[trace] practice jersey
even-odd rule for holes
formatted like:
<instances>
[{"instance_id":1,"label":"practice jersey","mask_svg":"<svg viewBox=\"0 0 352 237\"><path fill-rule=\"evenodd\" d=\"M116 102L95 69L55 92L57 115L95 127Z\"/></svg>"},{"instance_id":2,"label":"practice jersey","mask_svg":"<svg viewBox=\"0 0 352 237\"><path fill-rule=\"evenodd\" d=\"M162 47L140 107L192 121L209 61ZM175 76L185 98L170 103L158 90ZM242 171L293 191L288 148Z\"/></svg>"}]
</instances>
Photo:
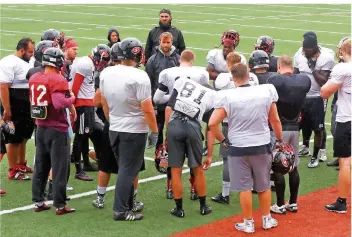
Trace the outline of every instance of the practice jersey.
<instances>
[{"instance_id":1,"label":"practice jersey","mask_svg":"<svg viewBox=\"0 0 352 237\"><path fill-rule=\"evenodd\" d=\"M266 145L270 143L270 132L268 124L268 119L270 108L272 103L278 101L278 95L274 86L269 84L254 86L250 86L248 85L239 87L234 90L229 90L221 91L221 99L216 102L215 108L222 108L226 110L228 121L228 137L232 147L252 147Z\"/></svg>"},{"instance_id":2,"label":"practice jersey","mask_svg":"<svg viewBox=\"0 0 352 237\"><path fill-rule=\"evenodd\" d=\"M214 104L217 99L217 95L215 91L205 87L187 78L180 78L175 82L174 89L171 96L170 100L168 104L173 110L172 117L171 115L170 121L177 117L181 116L185 116L189 118L198 121L201 125L204 113L209 111L214 108Z\"/></svg>"},{"instance_id":3,"label":"practice jersey","mask_svg":"<svg viewBox=\"0 0 352 237\"><path fill-rule=\"evenodd\" d=\"M52 73L45 74L44 72L38 72L32 76L29 80L29 86L30 90L29 92L30 96L31 110L31 114L32 118L39 119L45 119L50 111L50 107L48 110L48 107L52 105L52 101L51 96L54 92L58 91L63 92L68 92L69 88L68 83L61 75Z\"/></svg>"},{"instance_id":4,"label":"practice jersey","mask_svg":"<svg viewBox=\"0 0 352 237\"><path fill-rule=\"evenodd\" d=\"M270 72L268 71L264 73L259 73L255 74L257 77L260 85L265 84L266 84L269 78L277 74L274 72Z\"/></svg>"},{"instance_id":5,"label":"practice jersey","mask_svg":"<svg viewBox=\"0 0 352 237\"><path fill-rule=\"evenodd\" d=\"M80 74L80 75L84 76L84 79L82 83L78 93L76 99L93 99L95 94L95 90L94 75L95 67L93 62L92 59L87 56L84 56L74 61L71 67L70 78L69 77L70 83L69 81L70 88L72 88L75 78L76 73Z\"/></svg>"},{"instance_id":6,"label":"practice jersey","mask_svg":"<svg viewBox=\"0 0 352 237\"><path fill-rule=\"evenodd\" d=\"M216 79L215 82L215 89L220 90L224 90L229 89L236 88L231 73L220 73ZM259 82L257 76L253 73L249 73L249 84L252 86L259 85Z\"/></svg>"},{"instance_id":7,"label":"practice jersey","mask_svg":"<svg viewBox=\"0 0 352 237\"><path fill-rule=\"evenodd\" d=\"M148 133L148 126L141 108L141 103L150 98L151 98L151 84L148 75L145 71L132 67L121 65L107 67L100 73L100 89L107 102L109 109L110 130L118 132L139 133Z\"/></svg>"},{"instance_id":8,"label":"practice jersey","mask_svg":"<svg viewBox=\"0 0 352 237\"><path fill-rule=\"evenodd\" d=\"M224 57L223 50L221 49L213 49L209 51L207 56L206 59L208 66L210 66L214 68L216 72L220 73L224 73L228 72L228 70L226 64L226 58ZM241 63L246 64L247 64L246 59L242 54L238 54L241 58Z\"/></svg>"},{"instance_id":9,"label":"practice jersey","mask_svg":"<svg viewBox=\"0 0 352 237\"><path fill-rule=\"evenodd\" d=\"M268 79L267 83L274 85L278 94L279 98L277 102L277 108L283 131L299 131L299 117L304 101L309 90L311 86L311 82L308 76L303 74L278 74Z\"/></svg>"},{"instance_id":10,"label":"practice jersey","mask_svg":"<svg viewBox=\"0 0 352 237\"><path fill-rule=\"evenodd\" d=\"M159 79L158 83L159 83L158 89L153 98L154 102L158 104L162 104L167 103L170 97L174 87L175 81L181 77L185 77L195 82L202 85L207 85L209 82L209 73L205 70L200 69L202 68L192 67L173 67L163 70L159 75Z\"/></svg>"},{"instance_id":11,"label":"practice jersey","mask_svg":"<svg viewBox=\"0 0 352 237\"><path fill-rule=\"evenodd\" d=\"M296 55L294 66L294 67L298 69L300 73L307 75L310 78L311 82L311 86L310 90L307 95L307 97L320 97L320 91L321 87L315 80L311 70L308 65L308 60L302 51L300 54ZM316 63L315 70L322 70L331 71L335 64L334 59L334 57L326 50L321 50L321 52L318 58Z\"/></svg>"},{"instance_id":12,"label":"practice jersey","mask_svg":"<svg viewBox=\"0 0 352 237\"><path fill-rule=\"evenodd\" d=\"M345 123L346 122L351 121L351 115L352 117L351 108L351 88L352 84L351 83L352 63L350 62L348 63L340 63L335 66L332 70L331 75L331 82L341 85L341 86L338 91L337 108L336 121L341 123Z\"/></svg>"},{"instance_id":13,"label":"practice jersey","mask_svg":"<svg viewBox=\"0 0 352 237\"><path fill-rule=\"evenodd\" d=\"M28 89L28 81L26 78L29 69L31 68L29 63L18 57L14 55L8 55L0 60L0 83L6 83L10 84L10 88L23 89Z\"/></svg>"},{"instance_id":14,"label":"practice jersey","mask_svg":"<svg viewBox=\"0 0 352 237\"><path fill-rule=\"evenodd\" d=\"M332 49L320 46L319 45L320 50L325 52L329 54L334 58L335 57L335 53ZM294 61L294 65L296 65L296 61L298 56L303 54L303 49L304 48L300 47L295 54L293 59Z\"/></svg>"}]
</instances>

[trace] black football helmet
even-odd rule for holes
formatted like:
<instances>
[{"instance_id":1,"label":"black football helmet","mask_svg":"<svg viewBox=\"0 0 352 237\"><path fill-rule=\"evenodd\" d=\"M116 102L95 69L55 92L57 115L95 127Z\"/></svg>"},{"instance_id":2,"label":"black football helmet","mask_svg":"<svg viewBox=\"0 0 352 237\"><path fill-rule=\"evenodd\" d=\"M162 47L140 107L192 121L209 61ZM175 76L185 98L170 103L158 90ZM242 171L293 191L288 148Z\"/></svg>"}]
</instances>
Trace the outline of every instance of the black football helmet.
<instances>
[{"instance_id":1,"label":"black football helmet","mask_svg":"<svg viewBox=\"0 0 352 237\"><path fill-rule=\"evenodd\" d=\"M34 55L36 61L41 63L44 51L48 48L55 47L53 48L58 48L58 45L56 41L44 40L42 41L41 41L36 45Z\"/></svg>"},{"instance_id":2,"label":"black football helmet","mask_svg":"<svg viewBox=\"0 0 352 237\"><path fill-rule=\"evenodd\" d=\"M99 44L94 48L92 49L93 63L94 61L95 68L98 72L102 71L109 63L111 56L111 48L104 44Z\"/></svg>"},{"instance_id":3,"label":"black football helmet","mask_svg":"<svg viewBox=\"0 0 352 237\"><path fill-rule=\"evenodd\" d=\"M55 67L59 70L57 71L61 71L62 68L65 60L63 52L60 49L52 47L50 48L48 48L44 51L42 59L42 65L46 66L44 65Z\"/></svg>"},{"instance_id":4,"label":"black football helmet","mask_svg":"<svg viewBox=\"0 0 352 237\"><path fill-rule=\"evenodd\" d=\"M155 167L159 173L163 174L167 174L168 162L168 158L167 147L162 144L155 153Z\"/></svg>"},{"instance_id":5,"label":"black football helmet","mask_svg":"<svg viewBox=\"0 0 352 237\"><path fill-rule=\"evenodd\" d=\"M254 50L250 56L249 61L249 66L251 70L259 68L263 68L265 67L269 68L269 57L267 53L265 51L261 50Z\"/></svg>"},{"instance_id":6,"label":"black football helmet","mask_svg":"<svg viewBox=\"0 0 352 237\"><path fill-rule=\"evenodd\" d=\"M283 175L284 175L290 172L294 169L295 158L295 154L293 146L288 143L284 142L279 145L275 145L275 146L272 153L273 160L272 161L272 169L274 173L279 173Z\"/></svg>"},{"instance_id":7,"label":"black football helmet","mask_svg":"<svg viewBox=\"0 0 352 237\"><path fill-rule=\"evenodd\" d=\"M134 38L126 38L120 42L118 50L118 57L120 57L122 59L129 59L134 61L138 63L136 64L140 64L142 58L143 52L143 48L142 44L138 39Z\"/></svg>"},{"instance_id":8,"label":"black football helmet","mask_svg":"<svg viewBox=\"0 0 352 237\"><path fill-rule=\"evenodd\" d=\"M113 44L111 48L111 60L114 61L119 61L124 59L120 56L118 54L120 42L116 42L118 43Z\"/></svg>"},{"instance_id":9,"label":"black football helmet","mask_svg":"<svg viewBox=\"0 0 352 237\"><path fill-rule=\"evenodd\" d=\"M254 46L255 50L261 50L265 51L268 55L269 57L273 52L275 47L275 43L273 38L269 36L260 36L257 40L256 44Z\"/></svg>"},{"instance_id":10,"label":"black football helmet","mask_svg":"<svg viewBox=\"0 0 352 237\"><path fill-rule=\"evenodd\" d=\"M221 45L222 43L223 45L224 41L229 40L233 42L235 48L237 47L240 41L240 36L238 32L234 30L227 30L229 31L225 31L221 37Z\"/></svg>"},{"instance_id":11,"label":"black football helmet","mask_svg":"<svg viewBox=\"0 0 352 237\"><path fill-rule=\"evenodd\" d=\"M65 41L65 35L64 33L54 29L49 29L45 31L44 30L42 37L41 36L41 41L45 40L56 41L60 47L62 49L63 49Z\"/></svg>"}]
</instances>

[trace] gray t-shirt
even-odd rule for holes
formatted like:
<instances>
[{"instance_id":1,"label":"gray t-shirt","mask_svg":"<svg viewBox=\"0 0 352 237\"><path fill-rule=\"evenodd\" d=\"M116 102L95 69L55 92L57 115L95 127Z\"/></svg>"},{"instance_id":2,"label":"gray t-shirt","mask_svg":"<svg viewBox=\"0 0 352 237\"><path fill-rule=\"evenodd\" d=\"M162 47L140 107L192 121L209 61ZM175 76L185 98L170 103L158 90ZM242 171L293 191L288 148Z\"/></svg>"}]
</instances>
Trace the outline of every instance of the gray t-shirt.
<instances>
[{"instance_id":1,"label":"gray t-shirt","mask_svg":"<svg viewBox=\"0 0 352 237\"><path fill-rule=\"evenodd\" d=\"M110 131L136 133L147 133L149 129L140 104L151 97L151 85L150 80L146 72L133 67L119 65L105 68L100 75L100 89L106 100L109 108L110 126Z\"/></svg>"},{"instance_id":2,"label":"gray t-shirt","mask_svg":"<svg viewBox=\"0 0 352 237\"><path fill-rule=\"evenodd\" d=\"M339 122L344 123L350 121L351 121L351 115L352 117L351 108L351 77L352 63L350 62L348 63L340 63L336 65L333 69L331 73L331 77L330 81L341 86L338 91L337 108L336 121Z\"/></svg>"},{"instance_id":3,"label":"gray t-shirt","mask_svg":"<svg viewBox=\"0 0 352 237\"><path fill-rule=\"evenodd\" d=\"M271 105L278 100L278 95L274 86L270 84L265 84L263 85L243 87L238 87L234 90L227 90L217 92L221 95L221 99L217 101L215 108L224 108L227 114L228 122L228 138L233 147L252 147L265 145L270 143L270 132L268 124L268 117Z\"/></svg>"},{"instance_id":4,"label":"gray t-shirt","mask_svg":"<svg viewBox=\"0 0 352 237\"><path fill-rule=\"evenodd\" d=\"M10 84L10 88L25 89L29 87L28 81L26 78L27 73L30 68L30 64L26 62L20 58L14 55L8 55L0 60L0 83L6 83Z\"/></svg>"}]
</instances>

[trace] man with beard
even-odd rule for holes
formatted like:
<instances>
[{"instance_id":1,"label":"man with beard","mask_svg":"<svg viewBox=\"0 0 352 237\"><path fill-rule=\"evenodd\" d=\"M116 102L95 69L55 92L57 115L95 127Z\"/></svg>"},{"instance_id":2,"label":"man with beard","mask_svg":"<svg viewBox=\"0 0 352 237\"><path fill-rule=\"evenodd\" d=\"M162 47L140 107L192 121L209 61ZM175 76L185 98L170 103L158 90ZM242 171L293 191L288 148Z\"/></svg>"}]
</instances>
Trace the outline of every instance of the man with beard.
<instances>
[{"instance_id":1,"label":"man with beard","mask_svg":"<svg viewBox=\"0 0 352 237\"><path fill-rule=\"evenodd\" d=\"M34 53L35 44L33 40L29 38L23 38L17 43L16 52L1 59L0 62L0 94L2 118L5 122L12 121L15 127L15 133L6 135L6 146L9 168L8 179L17 180L27 180L31 178L23 173L33 173L33 170L26 165L26 144L29 138L30 139L34 129L34 124L30 114L29 89L28 80L26 79L26 75L30 67L29 62Z\"/></svg>"},{"instance_id":2,"label":"man with beard","mask_svg":"<svg viewBox=\"0 0 352 237\"><path fill-rule=\"evenodd\" d=\"M179 62L180 56L177 54L175 46L172 45L173 40L173 36L170 32L165 32L160 35L160 44L156 53L149 58L147 63L145 69L151 81L151 85L152 99L159 85L158 81L160 72L165 69L177 66L181 63ZM149 144L153 144L153 139L157 139L156 148L155 152L158 151L159 146L163 144L163 130L165 122L165 113L166 103L163 104L155 105L156 117L157 122L158 126L158 134L151 133L148 138ZM150 145L147 146L150 147Z\"/></svg>"},{"instance_id":3,"label":"man with beard","mask_svg":"<svg viewBox=\"0 0 352 237\"><path fill-rule=\"evenodd\" d=\"M146 42L145 55L145 57L146 63L150 57L159 50L157 46L160 44L160 35L165 32L169 32L172 34L173 38L172 45L174 45L177 53L181 54L184 49L186 48L183 36L181 31L175 27L171 25L172 18L171 13L171 11L167 9L161 9L159 15L159 26L157 26L150 31Z\"/></svg>"}]
</instances>

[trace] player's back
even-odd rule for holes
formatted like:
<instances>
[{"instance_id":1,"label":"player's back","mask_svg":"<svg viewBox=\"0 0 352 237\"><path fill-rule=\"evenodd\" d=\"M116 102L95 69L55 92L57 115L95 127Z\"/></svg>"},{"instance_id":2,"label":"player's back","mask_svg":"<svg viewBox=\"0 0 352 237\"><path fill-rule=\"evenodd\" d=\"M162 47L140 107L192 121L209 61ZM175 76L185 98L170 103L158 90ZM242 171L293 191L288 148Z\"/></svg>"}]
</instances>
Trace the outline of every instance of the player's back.
<instances>
[{"instance_id":1,"label":"player's back","mask_svg":"<svg viewBox=\"0 0 352 237\"><path fill-rule=\"evenodd\" d=\"M105 98L109 106L110 126L110 130L121 132L143 133L148 131L148 127L145 121L141 107L141 103L146 99L151 97L151 87L148 75L143 71L136 68L122 65L118 65L109 67L103 70L100 75L100 89Z\"/></svg>"}]
</instances>

